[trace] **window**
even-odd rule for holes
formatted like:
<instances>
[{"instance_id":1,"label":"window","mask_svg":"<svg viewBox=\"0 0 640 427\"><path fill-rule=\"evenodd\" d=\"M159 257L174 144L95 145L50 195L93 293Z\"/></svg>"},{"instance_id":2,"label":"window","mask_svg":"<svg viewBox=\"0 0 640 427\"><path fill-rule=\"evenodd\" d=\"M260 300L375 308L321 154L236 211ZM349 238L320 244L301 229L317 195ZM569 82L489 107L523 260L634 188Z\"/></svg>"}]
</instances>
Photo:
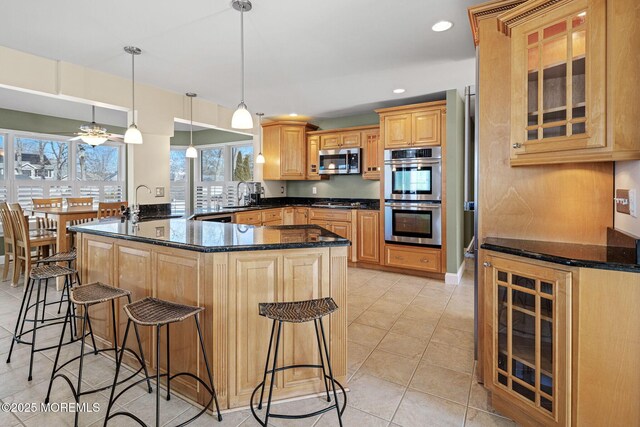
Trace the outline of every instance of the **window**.
<instances>
[{"instance_id":1,"label":"window","mask_svg":"<svg viewBox=\"0 0 640 427\"><path fill-rule=\"evenodd\" d=\"M25 134L7 130L0 134L0 199L20 203L26 208L31 207L31 198L92 196L96 205L100 201L119 201L125 198L125 181L124 148L122 144L108 142L100 146L94 147L79 141L70 141L53 136L37 134ZM13 174L4 172L12 170Z\"/></svg>"},{"instance_id":2,"label":"window","mask_svg":"<svg viewBox=\"0 0 640 427\"><path fill-rule=\"evenodd\" d=\"M237 199L236 189L238 181L253 181L253 141L244 141L225 144L217 144L213 146L206 146L199 149L199 160L196 169L196 183L194 190L195 207L205 209L212 208L215 198L225 205L237 205Z\"/></svg>"},{"instance_id":3,"label":"window","mask_svg":"<svg viewBox=\"0 0 640 427\"><path fill-rule=\"evenodd\" d=\"M172 148L170 152L170 189L171 209L173 214L186 214L189 202L188 198L189 192L189 159L186 158L186 148Z\"/></svg>"}]
</instances>

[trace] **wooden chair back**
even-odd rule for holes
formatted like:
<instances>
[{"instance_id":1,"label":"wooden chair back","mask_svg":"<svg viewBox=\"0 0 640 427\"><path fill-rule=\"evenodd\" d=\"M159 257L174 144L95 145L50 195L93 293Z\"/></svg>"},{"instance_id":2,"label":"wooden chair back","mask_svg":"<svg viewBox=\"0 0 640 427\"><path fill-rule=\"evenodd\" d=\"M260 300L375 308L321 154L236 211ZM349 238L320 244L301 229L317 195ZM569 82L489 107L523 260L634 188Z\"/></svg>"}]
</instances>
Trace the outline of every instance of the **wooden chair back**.
<instances>
[{"instance_id":1,"label":"wooden chair back","mask_svg":"<svg viewBox=\"0 0 640 427\"><path fill-rule=\"evenodd\" d=\"M4 236L5 242L9 243L14 244L13 239L14 241L14 226L11 217L8 204L5 202L0 202L0 218L2 222L3 232L4 230Z\"/></svg>"},{"instance_id":2,"label":"wooden chair back","mask_svg":"<svg viewBox=\"0 0 640 427\"><path fill-rule=\"evenodd\" d=\"M28 254L30 251L29 226L23 210L19 203L9 204L9 212L12 224L13 224L14 239L17 247L23 247Z\"/></svg>"},{"instance_id":3,"label":"wooden chair back","mask_svg":"<svg viewBox=\"0 0 640 427\"><path fill-rule=\"evenodd\" d=\"M122 201L120 202L100 202L98 205L98 209L97 218L99 219L120 216L121 212L121 206L128 207L128 201Z\"/></svg>"},{"instance_id":4,"label":"wooden chair back","mask_svg":"<svg viewBox=\"0 0 640 427\"><path fill-rule=\"evenodd\" d=\"M67 200L67 206L69 207L86 206L93 206L93 198L91 197L79 197L71 198L73 197L69 197L65 200Z\"/></svg>"},{"instance_id":5,"label":"wooden chair back","mask_svg":"<svg viewBox=\"0 0 640 427\"><path fill-rule=\"evenodd\" d=\"M63 204L63 200L60 196L59 198L32 198L32 204L33 208L46 208L50 207L57 208L61 208ZM57 227L57 222L53 219L45 215L44 217L37 216L36 219L37 229L53 229Z\"/></svg>"}]
</instances>

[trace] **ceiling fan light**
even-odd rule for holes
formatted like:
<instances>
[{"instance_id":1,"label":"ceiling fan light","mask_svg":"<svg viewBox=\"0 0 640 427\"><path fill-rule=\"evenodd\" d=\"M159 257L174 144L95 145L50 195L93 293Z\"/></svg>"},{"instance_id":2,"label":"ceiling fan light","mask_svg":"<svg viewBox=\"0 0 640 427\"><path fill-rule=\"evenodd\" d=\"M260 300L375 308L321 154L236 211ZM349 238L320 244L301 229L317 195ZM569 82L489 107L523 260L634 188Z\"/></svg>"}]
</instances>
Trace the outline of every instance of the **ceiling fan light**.
<instances>
[{"instance_id":1,"label":"ceiling fan light","mask_svg":"<svg viewBox=\"0 0 640 427\"><path fill-rule=\"evenodd\" d=\"M132 123L127 130L124 136L124 142L130 144L142 144L143 142L143 138L141 133L135 124L136 123Z\"/></svg>"},{"instance_id":2,"label":"ceiling fan light","mask_svg":"<svg viewBox=\"0 0 640 427\"><path fill-rule=\"evenodd\" d=\"M255 163L258 164L264 164L265 162L265 158L261 152L256 156Z\"/></svg>"},{"instance_id":3,"label":"ceiling fan light","mask_svg":"<svg viewBox=\"0 0 640 427\"><path fill-rule=\"evenodd\" d=\"M187 148L185 156L188 158L197 158L198 156L197 149L192 145L191 145Z\"/></svg>"},{"instance_id":4,"label":"ceiling fan light","mask_svg":"<svg viewBox=\"0 0 640 427\"><path fill-rule=\"evenodd\" d=\"M97 146L103 144L109 139L106 137L87 135L88 136L82 136L81 138L82 142L86 143L93 146Z\"/></svg>"},{"instance_id":5,"label":"ceiling fan light","mask_svg":"<svg viewBox=\"0 0 640 427\"><path fill-rule=\"evenodd\" d=\"M251 114L247 109L246 105L242 101L236 110L233 115L231 124L232 128L237 129L253 129L253 122Z\"/></svg>"}]
</instances>

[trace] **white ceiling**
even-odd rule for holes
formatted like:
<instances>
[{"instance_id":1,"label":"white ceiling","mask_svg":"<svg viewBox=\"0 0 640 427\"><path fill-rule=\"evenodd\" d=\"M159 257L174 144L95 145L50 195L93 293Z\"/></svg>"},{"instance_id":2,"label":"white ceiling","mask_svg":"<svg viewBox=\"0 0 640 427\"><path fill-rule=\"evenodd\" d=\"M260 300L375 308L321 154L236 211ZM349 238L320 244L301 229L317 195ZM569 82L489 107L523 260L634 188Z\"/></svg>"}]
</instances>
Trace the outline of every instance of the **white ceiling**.
<instances>
[{"instance_id":1,"label":"white ceiling","mask_svg":"<svg viewBox=\"0 0 640 427\"><path fill-rule=\"evenodd\" d=\"M408 97L414 97L452 88L461 88L474 82L474 50L465 8L479 0L331 0L311 1L289 0L253 0L253 10L245 14L246 102L253 112L262 111L271 116L295 112L316 117L331 117L368 111L379 102ZM104 1L68 0L46 1L3 0L0 45L46 57L78 64L125 77L130 77L130 57L121 48L126 45L136 45L144 51L136 61L136 78L140 81L180 93L191 91L204 98L234 109L240 99L239 12L232 9L228 0L191 0L180 2L165 0L118 0ZM442 34L431 31L431 25L442 18L452 21L455 26ZM394 95L391 90L398 87L406 88L404 95Z\"/></svg>"}]
</instances>

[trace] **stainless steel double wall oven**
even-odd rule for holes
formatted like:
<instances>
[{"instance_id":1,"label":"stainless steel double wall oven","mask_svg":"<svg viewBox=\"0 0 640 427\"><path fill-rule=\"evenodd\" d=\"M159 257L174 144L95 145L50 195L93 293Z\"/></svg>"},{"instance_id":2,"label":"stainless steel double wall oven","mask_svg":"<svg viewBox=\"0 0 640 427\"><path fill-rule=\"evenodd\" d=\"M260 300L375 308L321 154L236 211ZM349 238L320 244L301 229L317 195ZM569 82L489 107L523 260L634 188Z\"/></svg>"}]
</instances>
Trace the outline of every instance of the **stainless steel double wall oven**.
<instances>
[{"instance_id":1,"label":"stainless steel double wall oven","mask_svg":"<svg viewBox=\"0 0 640 427\"><path fill-rule=\"evenodd\" d=\"M385 150L384 159L384 167L385 177L384 186L385 208L385 241L392 243L405 243L424 246L441 247L441 238L442 160L440 147L425 147L423 148L395 149Z\"/></svg>"}]
</instances>

